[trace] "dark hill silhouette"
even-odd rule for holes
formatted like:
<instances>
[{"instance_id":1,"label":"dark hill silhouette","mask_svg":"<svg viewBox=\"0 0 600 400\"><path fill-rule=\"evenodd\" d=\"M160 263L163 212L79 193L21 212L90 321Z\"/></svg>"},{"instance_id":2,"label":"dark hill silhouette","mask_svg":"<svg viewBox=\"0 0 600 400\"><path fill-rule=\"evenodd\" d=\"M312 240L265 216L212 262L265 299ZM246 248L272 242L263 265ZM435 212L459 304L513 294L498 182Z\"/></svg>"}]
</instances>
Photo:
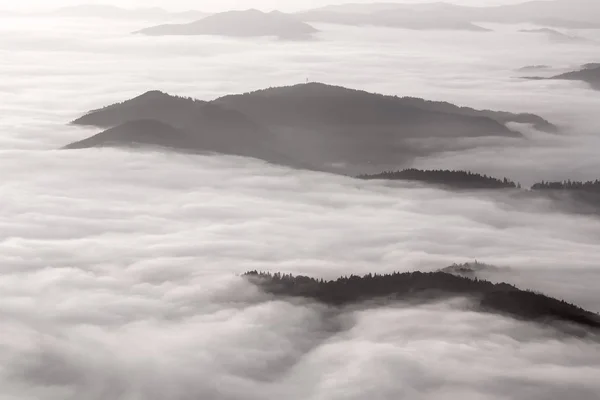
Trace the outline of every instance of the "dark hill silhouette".
<instances>
[{"instance_id":1,"label":"dark hill silhouette","mask_svg":"<svg viewBox=\"0 0 600 400\"><path fill-rule=\"evenodd\" d=\"M532 186L532 190L540 190L538 191L547 190L569 191L576 192L581 192L596 193L600 194L600 180L590 181L585 182L579 181L569 181L549 182L543 181Z\"/></svg>"},{"instance_id":2,"label":"dark hill silhouette","mask_svg":"<svg viewBox=\"0 0 600 400\"><path fill-rule=\"evenodd\" d=\"M582 81L588 83L592 88L596 90L600 90L600 66L595 66L592 64L587 67L585 66L581 70L569 72L551 77L548 79L561 80L569 80Z\"/></svg>"},{"instance_id":3,"label":"dark hill silhouette","mask_svg":"<svg viewBox=\"0 0 600 400\"><path fill-rule=\"evenodd\" d=\"M500 179L467 171L443 170L421 170L412 168L400 171L390 171L374 174L364 174L357 176L358 179L369 180L391 180L410 181L433 185L449 190L494 190L511 189L510 194L524 200L543 199L551 200L553 206L557 211L573 213L584 215L600 215L600 180L584 182L576 181L544 182L536 183L529 189L522 189L520 184L506 178Z\"/></svg>"},{"instance_id":4,"label":"dark hill silhouette","mask_svg":"<svg viewBox=\"0 0 600 400\"><path fill-rule=\"evenodd\" d=\"M72 122L73 124L116 129L110 129L91 138L66 146L67 149L88 147L123 146L129 143L143 144L193 152L213 152L259 158L274 162L296 166L292 161L284 157L271 146L273 135L267 128L256 123L240 112L222 107L212 103L193 99L169 95L159 91L151 91L133 99L93 111ZM140 132L141 129L148 129L147 133ZM161 139L158 135L167 135ZM121 139L116 138L121 135Z\"/></svg>"},{"instance_id":5,"label":"dark hill silhouette","mask_svg":"<svg viewBox=\"0 0 600 400\"><path fill-rule=\"evenodd\" d=\"M482 280L465 278L442 272L426 273L419 272L403 273L396 273L388 275L372 275L343 277L333 281L326 281L303 276L261 273L253 271L243 275L267 293L277 296L292 298L303 298L333 306L349 306L371 301L381 301L390 302L399 301L416 302L439 301L454 297L472 297L479 311L501 314L522 320L545 324L554 322L573 324L597 332L600 328L600 316L576 306L541 294L522 290L506 283L496 284Z\"/></svg>"},{"instance_id":6,"label":"dark hill silhouette","mask_svg":"<svg viewBox=\"0 0 600 400\"><path fill-rule=\"evenodd\" d=\"M184 150L192 149L194 145L194 138L189 135L185 132L162 122L154 120L137 120L135 121L130 121L81 141L73 143L65 147L67 149L78 149L96 147L156 146Z\"/></svg>"},{"instance_id":7,"label":"dark hill silhouette","mask_svg":"<svg viewBox=\"0 0 600 400\"><path fill-rule=\"evenodd\" d=\"M487 110L478 110L467 107L459 107L450 103L435 101L430 101L418 98L409 97L405 97L401 99L404 104L416 107L445 113L476 117L486 117L494 120L502 124L513 123L531 124L536 129L544 132L553 133L558 132L558 127L546 120L536 115L528 113L515 113Z\"/></svg>"},{"instance_id":8,"label":"dark hill silhouette","mask_svg":"<svg viewBox=\"0 0 600 400\"><path fill-rule=\"evenodd\" d=\"M397 165L418 156L447 150L456 145L456 141L449 139L487 137L522 138L521 134L506 127L504 123L508 120L528 120L556 128L539 117L482 111L458 107L448 103L430 102L420 99L387 96L318 83L308 83L299 85L266 89L240 95L225 96L214 101L219 105L238 110L258 122L279 133L279 142L282 147L295 149L306 154L305 160L313 163L326 158L332 164L352 165L357 168L332 169L334 171L354 174L376 165Z\"/></svg>"},{"instance_id":9,"label":"dark hill silhouette","mask_svg":"<svg viewBox=\"0 0 600 400\"><path fill-rule=\"evenodd\" d=\"M503 180L467 171L439 170L429 170L408 169L400 171L392 171L371 175L360 175L358 178L366 180L396 180L413 181L446 186L453 189L513 189L520 188L520 185L506 178L502 179Z\"/></svg>"},{"instance_id":10,"label":"dark hill silhouette","mask_svg":"<svg viewBox=\"0 0 600 400\"><path fill-rule=\"evenodd\" d=\"M587 63L582 66L582 69L593 69L600 68L600 63Z\"/></svg>"},{"instance_id":11,"label":"dark hill silhouette","mask_svg":"<svg viewBox=\"0 0 600 400\"><path fill-rule=\"evenodd\" d=\"M157 90L147 92L137 97L123 102L107 106L103 108L91 111L85 115L71 122L76 125L83 125L101 127L113 127L131 121L142 119L155 119L168 123L179 124L194 117L196 113L200 113L208 103L203 101L176 96L172 96L166 93Z\"/></svg>"},{"instance_id":12,"label":"dark hill silhouette","mask_svg":"<svg viewBox=\"0 0 600 400\"><path fill-rule=\"evenodd\" d=\"M508 130L503 124L510 122L531 123L539 129L547 131L554 131L558 128L545 120L532 114L516 114L460 107L444 102L437 102L409 97L388 96L319 83L308 83L299 85L266 89L240 95L225 96L214 102L240 111L263 123L273 125L287 125L291 123L297 126L311 127L340 126L347 131L357 125L377 125L377 130L402 125L405 136L420 137L427 129L429 137L439 137L521 136L519 133ZM444 125L438 124L443 119Z\"/></svg>"},{"instance_id":13,"label":"dark hill silhouette","mask_svg":"<svg viewBox=\"0 0 600 400\"><path fill-rule=\"evenodd\" d=\"M582 214L594 214L596 215L600 213L600 180L586 182L576 181L548 182L543 181L535 184L531 187L532 192L543 195L548 198L552 199L563 204L572 210Z\"/></svg>"},{"instance_id":14,"label":"dark hill silhouette","mask_svg":"<svg viewBox=\"0 0 600 400\"><path fill-rule=\"evenodd\" d=\"M273 88L240 95L226 96L211 102L173 96L157 91L151 91L130 100L92 111L72 123L111 129L130 121L155 120L187 133L192 138L202 138L189 150L196 151L212 150L228 154L244 155L291 166L353 174L364 169L366 165L398 165L416 156L447 150L454 138L496 136L520 139L520 134L507 128L503 123L513 121L526 122L551 130L556 129L552 124L534 115L484 111L458 107L448 103L430 102L420 99L386 96L321 84L312 83L288 87ZM423 146L424 141L433 145Z\"/></svg>"},{"instance_id":15,"label":"dark hill silhouette","mask_svg":"<svg viewBox=\"0 0 600 400\"><path fill-rule=\"evenodd\" d=\"M212 15L197 21L187 24L176 24L162 25L143 29L137 32L146 35L160 36L167 35L216 35L238 37L249 37L272 36L284 39L309 39L317 30L311 26L296 19L292 16L276 11L266 13L256 10L247 10L245 11L231 11Z\"/></svg>"},{"instance_id":16,"label":"dark hill silhouette","mask_svg":"<svg viewBox=\"0 0 600 400\"><path fill-rule=\"evenodd\" d=\"M596 90L600 90L600 63L589 63L581 66L580 69L548 77L536 76L527 76L522 79L535 80L561 80L580 81L585 82L590 85L590 87Z\"/></svg>"},{"instance_id":17,"label":"dark hill silhouette","mask_svg":"<svg viewBox=\"0 0 600 400\"><path fill-rule=\"evenodd\" d=\"M518 136L519 134L511 131L496 121L482 116L471 118L464 118L462 114L441 112L427 108L425 103L422 108L408 101L392 97L317 83L311 83L294 86L267 89L241 95L227 96L214 101L218 104L240 111L254 119L270 126L291 126L309 129L332 130L347 137L356 134L364 137L365 129L369 129L370 135L383 134L401 130L404 137L420 137L426 130L429 136L438 137Z\"/></svg>"},{"instance_id":18,"label":"dark hill silhouette","mask_svg":"<svg viewBox=\"0 0 600 400\"><path fill-rule=\"evenodd\" d=\"M600 22L597 17L600 13L600 3L596 0L555 0L551 1L528 1L518 4L495 6L476 7L464 6L441 2L435 2L420 4L384 3L358 4L345 4L323 7L299 14L304 20L347 24L354 25L389 25L395 22L399 27L407 18L413 18L417 21L426 21L425 26L438 26L441 30L444 25L456 23L467 24L475 24L484 22L513 24L526 23L534 23L538 25L576 29L600 28Z\"/></svg>"}]
</instances>

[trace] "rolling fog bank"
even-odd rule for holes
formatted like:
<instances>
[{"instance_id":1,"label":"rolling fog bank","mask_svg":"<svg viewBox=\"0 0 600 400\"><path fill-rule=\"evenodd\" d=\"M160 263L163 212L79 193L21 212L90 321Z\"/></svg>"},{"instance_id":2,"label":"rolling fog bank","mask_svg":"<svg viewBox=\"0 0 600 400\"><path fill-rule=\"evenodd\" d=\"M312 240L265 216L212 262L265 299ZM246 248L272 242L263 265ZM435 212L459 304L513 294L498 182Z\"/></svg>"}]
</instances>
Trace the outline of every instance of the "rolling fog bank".
<instances>
[{"instance_id":1,"label":"rolling fog bank","mask_svg":"<svg viewBox=\"0 0 600 400\"><path fill-rule=\"evenodd\" d=\"M513 269L505 276L536 289L599 312L600 306L588 290L598 281L600 220L505 206L495 200L410 185L392 185L274 167L248 159L173 155L105 150L83 150L81 154L56 151L4 151L0 167L6 169L18 162L23 167L2 185L9 195L0 215L2 267L0 313L4 321L2 385L4 393L21 398L145 398L186 398L208 396L218 399L242 398L362 398L366 395L387 397L397 393L430 400L453 393L477 398L530 397L543 399L554 393L576 393L579 399L592 399L596 392L597 344L556 335L552 330L493 315L464 311L460 301L434 305L385 307L367 312L350 310L333 319L323 306L289 303L267 297L237 276L248 270L281 271L330 278L352 273L434 270L458 261L483 260ZM431 358L446 361L430 366Z\"/></svg>"},{"instance_id":2,"label":"rolling fog bank","mask_svg":"<svg viewBox=\"0 0 600 400\"><path fill-rule=\"evenodd\" d=\"M560 134L540 133L522 125L524 141L481 140L474 149L415 160L415 167L453 168L509 177L526 184L539 180L599 179L597 155L600 101L586 85L574 82L524 81L516 70L526 65L543 64L569 69L594 60L595 43L560 44L558 52L542 38L516 32L527 27L494 27L490 33L407 32L402 30L319 26L318 41L309 44L203 38L146 38L129 34L144 23L1 17L0 22L0 157L2 204L0 208L0 386L5 399L241 399L326 399L403 398L431 400L444 398L499 399L597 398L600 352L597 343L563 336L546 328L498 316L473 312L463 299L419 306L397 305L368 311L349 309L334 318L326 307L308 302L287 302L267 296L238 276L248 270L278 271L334 280L341 275L421 270L432 271L459 262L481 260L510 270L490 273L489 279L514 283L600 312L600 302L593 290L600 281L600 219L557 212L546 201L528 202L499 194L454 193L410 183L370 181L279 167L246 158L99 149L60 151L56 149L99 132L66 124L86 111L129 98L152 89L209 100L230 93L314 80L394 95L410 95L475 107L539 114L562 127ZM580 35L598 40L598 31L581 31Z\"/></svg>"}]
</instances>

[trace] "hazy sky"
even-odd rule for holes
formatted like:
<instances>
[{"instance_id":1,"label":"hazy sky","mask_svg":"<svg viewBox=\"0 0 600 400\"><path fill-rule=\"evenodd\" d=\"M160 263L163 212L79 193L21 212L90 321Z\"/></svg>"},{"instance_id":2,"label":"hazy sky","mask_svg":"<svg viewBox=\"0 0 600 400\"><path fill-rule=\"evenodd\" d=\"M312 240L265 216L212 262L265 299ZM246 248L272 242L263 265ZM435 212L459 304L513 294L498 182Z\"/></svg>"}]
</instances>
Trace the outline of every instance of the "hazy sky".
<instances>
[{"instance_id":1,"label":"hazy sky","mask_svg":"<svg viewBox=\"0 0 600 400\"><path fill-rule=\"evenodd\" d=\"M46 9L60 6L78 4L112 4L124 7L151 7L156 6L175 9L193 9L213 11L217 11L235 8L276 8L282 10L290 10L303 9L330 4L349 3L371 3L371 0L301 0L287 0L283 2L279 0L115 0L93 1L71 0L25 0L20 2L14 2L0 1L0 8L6 9L17 8L21 9L42 8ZM482 6L487 5L517 3L525 1L519 0L452 0L447 2L459 4L479 5ZM431 2L431 0L388 0L389 2L410 3L424 3Z\"/></svg>"}]
</instances>

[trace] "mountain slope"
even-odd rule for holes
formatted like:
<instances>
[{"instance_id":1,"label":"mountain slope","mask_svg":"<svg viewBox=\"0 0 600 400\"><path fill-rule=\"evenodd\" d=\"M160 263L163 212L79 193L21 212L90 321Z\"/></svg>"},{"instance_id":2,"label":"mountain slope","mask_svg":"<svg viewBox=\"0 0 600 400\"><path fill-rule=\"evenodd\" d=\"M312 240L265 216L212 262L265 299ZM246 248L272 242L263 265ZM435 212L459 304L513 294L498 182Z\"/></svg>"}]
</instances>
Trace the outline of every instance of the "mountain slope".
<instances>
[{"instance_id":1,"label":"mountain slope","mask_svg":"<svg viewBox=\"0 0 600 400\"><path fill-rule=\"evenodd\" d=\"M373 133L390 129L398 129L403 137L446 137L521 136L502 125L508 122L530 123L542 130L555 131L556 127L540 117L530 114L516 114L460 107L444 102L435 102L417 98L389 96L318 83L311 83L286 87L272 88L239 95L225 96L213 102L237 110L266 125L292 125L310 128L339 127L349 134L356 129L361 131L365 128L373 129Z\"/></svg>"},{"instance_id":2,"label":"mountain slope","mask_svg":"<svg viewBox=\"0 0 600 400\"><path fill-rule=\"evenodd\" d=\"M505 315L522 320L544 324L551 324L558 322L557 328L573 332L560 323L567 323L577 325L583 329L577 330L577 334L584 335L590 331L596 332L600 331L600 316L569 303L540 294L528 291L524 291L505 283L496 284L482 280L475 280L442 272L426 273L418 272L381 275L350 276L331 281L318 280L308 277L277 274L268 274L252 271L243 275L248 279L269 294L284 298L302 298L335 307L351 306L363 303L367 308L373 301L385 304L396 302L429 302L442 301L453 297L464 296L472 298L477 310Z\"/></svg>"},{"instance_id":3,"label":"mountain slope","mask_svg":"<svg viewBox=\"0 0 600 400\"><path fill-rule=\"evenodd\" d=\"M238 111L227 109L211 103L192 99L174 96L158 91L151 91L132 99L92 111L71 123L75 125L109 128L120 127L116 130L110 129L91 141L78 142L78 148L87 145L93 147L108 142L119 145L133 141L138 143L146 138L149 140L148 145L159 145L175 149L190 151L208 151L260 158L279 163L289 162L269 146L274 137L268 129L256 123ZM162 123L162 126L150 126L152 134L141 135L127 123L149 120ZM159 139L155 136L160 132L173 133L165 125L186 135L168 136L176 141L170 144L168 139ZM125 135L122 140L114 140L117 134ZM66 147L72 148L73 144Z\"/></svg>"},{"instance_id":4,"label":"mountain slope","mask_svg":"<svg viewBox=\"0 0 600 400\"><path fill-rule=\"evenodd\" d=\"M183 131L162 122L148 119L149 120L138 120L126 122L118 126L105 131L84 140L73 143L65 147L67 149L79 149L95 147L121 147L154 146L184 150L193 148L193 139Z\"/></svg>"},{"instance_id":5,"label":"mountain slope","mask_svg":"<svg viewBox=\"0 0 600 400\"><path fill-rule=\"evenodd\" d=\"M155 36L172 35L217 35L237 37L249 37L272 36L287 39L306 39L318 31L315 28L288 15L275 11L266 13L256 10L248 10L244 11L232 11L216 14L188 24L173 24L156 26L140 30L136 33Z\"/></svg>"},{"instance_id":6,"label":"mountain slope","mask_svg":"<svg viewBox=\"0 0 600 400\"><path fill-rule=\"evenodd\" d=\"M487 190L494 189L515 189L519 186L508 178L498 179L490 176L473 173L469 171L439 170L429 170L407 169L400 171L392 171L369 175L362 175L358 176L359 179L368 180L395 180L419 182L436 185L440 185L448 189L471 190L483 189Z\"/></svg>"},{"instance_id":7,"label":"mountain slope","mask_svg":"<svg viewBox=\"0 0 600 400\"><path fill-rule=\"evenodd\" d=\"M600 66L596 66L595 64L590 64L585 66L581 70L569 72L551 77L548 79L563 80L571 80L582 81L588 83L592 88L596 90L600 90Z\"/></svg>"},{"instance_id":8,"label":"mountain slope","mask_svg":"<svg viewBox=\"0 0 600 400\"><path fill-rule=\"evenodd\" d=\"M129 122L152 119L184 133L190 138L189 142L169 144L156 138L157 133L150 135L149 144L194 151L209 151L253 157L289 166L353 174L384 169L388 166L402 164L417 156L456 149L457 139L468 138L502 137L514 140L523 137L503 124L508 121L519 121L552 125L539 117L461 108L448 103L430 102L420 99L392 97L327 85L313 83L287 87L273 88L240 95L226 96L209 102L174 96L158 91L151 91L132 99L93 111L75 120L72 124L110 128L121 127L116 131L107 131L104 136L78 143L76 147L144 141L145 136L131 131L131 126L120 126ZM168 132L162 125L151 132ZM124 136L123 140L114 140L119 131Z\"/></svg>"},{"instance_id":9,"label":"mountain slope","mask_svg":"<svg viewBox=\"0 0 600 400\"><path fill-rule=\"evenodd\" d=\"M464 6L441 2L436 2L416 4L388 3L354 4L353 3L336 5L311 10L298 14L306 21L317 21L357 25L372 24L389 26L394 23L400 26L408 19L425 22L431 26L437 26L440 30L445 25L456 23L469 24L486 22L514 24L523 23L534 23L540 25L577 29L600 28L600 21L597 17L600 13L600 3L596 0L551 0L549 1L529 1L517 4L497 6L484 6L478 7Z\"/></svg>"}]
</instances>

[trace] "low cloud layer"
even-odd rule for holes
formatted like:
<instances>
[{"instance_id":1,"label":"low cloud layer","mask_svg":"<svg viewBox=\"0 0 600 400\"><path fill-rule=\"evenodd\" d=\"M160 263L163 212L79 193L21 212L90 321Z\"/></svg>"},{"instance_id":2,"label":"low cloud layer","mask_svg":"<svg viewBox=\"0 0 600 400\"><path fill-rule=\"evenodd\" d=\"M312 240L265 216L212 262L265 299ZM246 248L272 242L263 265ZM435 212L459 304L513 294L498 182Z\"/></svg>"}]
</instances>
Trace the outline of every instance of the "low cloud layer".
<instances>
[{"instance_id":1,"label":"low cloud layer","mask_svg":"<svg viewBox=\"0 0 600 400\"><path fill-rule=\"evenodd\" d=\"M512 268L490 278L506 280L600 311L600 303L592 290L600 280L600 219L553 212L548 202L449 192L407 184L366 182L338 176L290 170L247 159L106 150L59 151L54 149L91 133L64 124L86 111L154 88L207 99L230 93L312 79L391 94L422 96L476 107L536 112L567 128L557 137L526 131L530 139L521 146L490 142L476 150L417 161L424 167L476 168L479 172L498 172L523 181L540 178L591 177L597 171L594 132L600 125L595 114L598 105L587 88L576 83L522 82L511 72L524 65L545 63L565 67L589 62L590 45L568 45L558 52L531 36L504 31L477 36L471 33L410 33L390 30L329 27L320 42L307 45L187 38L159 40L130 36L133 25L35 19L0 24L0 67L0 170L4 171L0 212L0 379L1 399L282 399L444 398L497 399L597 398L600 352L598 344L559 336L551 330L492 315L473 313L465 302L335 313L318 305L285 302L264 296L237 276L250 269L299 273L328 278L357 273L439 269L455 262L478 260ZM509 51L518 40L523 51Z\"/></svg>"},{"instance_id":2,"label":"low cloud layer","mask_svg":"<svg viewBox=\"0 0 600 400\"><path fill-rule=\"evenodd\" d=\"M547 292L600 311L599 304L586 296L591 281L598 282L600 221L500 205L493 200L445 193L434 189L385 185L322 174L295 172L250 160L106 151L70 152L53 151L3 152L2 169L19 161L22 171L3 183L10 200L4 202L0 220L2 264L0 313L4 321L2 382L6 392L20 398L184 398L210 397L216 399L263 398L351 398L405 396L428 399L461 394L475 398L547 398L550 393L576 393L579 399L595 398L598 345L555 336L550 331L494 316L462 311L462 304L375 310L335 316L319 307L269 300L236 276L250 269L293 272L333 278L341 274L436 268L475 257L550 281ZM585 270L566 287L555 280L555 271Z\"/></svg>"}]
</instances>

